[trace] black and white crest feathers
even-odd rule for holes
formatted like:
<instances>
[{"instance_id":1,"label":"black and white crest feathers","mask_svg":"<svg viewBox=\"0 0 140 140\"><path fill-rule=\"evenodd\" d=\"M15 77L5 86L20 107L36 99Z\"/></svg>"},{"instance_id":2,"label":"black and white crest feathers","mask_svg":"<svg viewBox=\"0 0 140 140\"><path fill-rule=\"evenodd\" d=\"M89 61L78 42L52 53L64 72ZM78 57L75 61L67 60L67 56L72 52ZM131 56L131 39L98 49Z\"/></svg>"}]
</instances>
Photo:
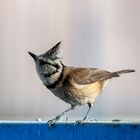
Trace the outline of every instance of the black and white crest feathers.
<instances>
[{"instance_id":1,"label":"black and white crest feathers","mask_svg":"<svg viewBox=\"0 0 140 140\"><path fill-rule=\"evenodd\" d=\"M61 41L59 42L53 47L49 50L43 54L41 56L45 57L49 59L55 60L56 59L61 59L61 54L62 50L60 48Z\"/></svg>"}]
</instances>

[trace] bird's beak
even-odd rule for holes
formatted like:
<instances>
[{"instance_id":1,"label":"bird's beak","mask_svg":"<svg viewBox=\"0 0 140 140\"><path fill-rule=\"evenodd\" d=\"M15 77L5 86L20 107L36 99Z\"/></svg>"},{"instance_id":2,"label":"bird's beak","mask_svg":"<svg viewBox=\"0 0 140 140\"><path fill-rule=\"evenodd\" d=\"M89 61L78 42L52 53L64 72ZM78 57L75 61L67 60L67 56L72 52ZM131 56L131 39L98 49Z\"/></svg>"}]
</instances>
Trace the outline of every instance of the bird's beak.
<instances>
[{"instance_id":1,"label":"bird's beak","mask_svg":"<svg viewBox=\"0 0 140 140\"><path fill-rule=\"evenodd\" d=\"M28 52L31 57L36 61L37 59L37 55L34 54L30 52Z\"/></svg>"}]
</instances>

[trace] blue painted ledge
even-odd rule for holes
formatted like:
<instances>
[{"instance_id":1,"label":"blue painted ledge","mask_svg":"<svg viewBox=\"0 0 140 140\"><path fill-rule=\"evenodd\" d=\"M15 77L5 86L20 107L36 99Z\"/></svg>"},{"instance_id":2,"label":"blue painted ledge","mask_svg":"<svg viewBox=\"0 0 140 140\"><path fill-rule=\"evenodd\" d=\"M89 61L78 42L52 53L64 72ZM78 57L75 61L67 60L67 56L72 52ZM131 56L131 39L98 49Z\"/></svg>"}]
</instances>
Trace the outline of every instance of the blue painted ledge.
<instances>
[{"instance_id":1,"label":"blue painted ledge","mask_svg":"<svg viewBox=\"0 0 140 140\"><path fill-rule=\"evenodd\" d=\"M81 125L75 124L71 122L65 123L57 123L54 127L50 128L48 126L45 122L2 122L1 120L0 125L0 140L140 140L140 123L126 122L116 122L114 123L110 122L106 122L88 123Z\"/></svg>"}]
</instances>

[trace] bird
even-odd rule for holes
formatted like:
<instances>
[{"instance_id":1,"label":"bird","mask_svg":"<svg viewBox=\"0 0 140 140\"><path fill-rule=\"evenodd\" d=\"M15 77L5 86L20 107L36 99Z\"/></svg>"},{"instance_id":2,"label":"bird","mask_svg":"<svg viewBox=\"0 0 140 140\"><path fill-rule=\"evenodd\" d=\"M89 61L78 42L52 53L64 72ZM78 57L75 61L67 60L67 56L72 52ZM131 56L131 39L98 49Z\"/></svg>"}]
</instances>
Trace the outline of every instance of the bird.
<instances>
[{"instance_id":1,"label":"bird","mask_svg":"<svg viewBox=\"0 0 140 140\"><path fill-rule=\"evenodd\" d=\"M37 55L31 52L28 52L31 57L32 57L35 63L37 73L44 86L49 90L57 97L64 101L66 103L70 104L70 108L61 113L54 118L48 121L49 126L53 125L59 120L68 112L75 109L77 106L81 106L86 104L88 105L88 109L85 115L82 120L78 120L75 122L81 123L85 122L87 119L89 113L94 104L95 99L102 93L102 91L110 79L118 77L122 74L127 73L134 72L136 71L132 69L128 69L112 72L97 68L91 68L77 67L67 66L63 64L62 59L62 51L60 47L61 41L60 41L50 49L44 53L39 55Z\"/></svg>"}]
</instances>

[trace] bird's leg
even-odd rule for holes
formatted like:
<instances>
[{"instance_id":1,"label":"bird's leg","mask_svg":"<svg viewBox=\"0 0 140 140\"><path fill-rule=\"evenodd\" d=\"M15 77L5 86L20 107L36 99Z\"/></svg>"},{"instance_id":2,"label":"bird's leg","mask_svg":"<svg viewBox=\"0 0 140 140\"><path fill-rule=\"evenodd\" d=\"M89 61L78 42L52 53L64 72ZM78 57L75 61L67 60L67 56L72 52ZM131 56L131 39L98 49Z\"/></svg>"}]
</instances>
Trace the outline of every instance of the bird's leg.
<instances>
[{"instance_id":1,"label":"bird's leg","mask_svg":"<svg viewBox=\"0 0 140 140\"><path fill-rule=\"evenodd\" d=\"M48 125L51 126L55 124L56 122L57 121L61 119L62 117L63 115L64 117L64 114L76 108L74 107L76 106L70 106L72 107L68 109L61 113L53 119L48 121Z\"/></svg>"},{"instance_id":2,"label":"bird's leg","mask_svg":"<svg viewBox=\"0 0 140 140\"><path fill-rule=\"evenodd\" d=\"M89 103L88 102L88 107L89 107L87 112L83 119L81 120L77 120L76 123L79 123L77 124L85 122L91 109L93 106L93 104Z\"/></svg>"},{"instance_id":3,"label":"bird's leg","mask_svg":"<svg viewBox=\"0 0 140 140\"><path fill-rule=\"evenodd\" d=\"M93 105L94 104L88 104L88 108L89 107L87 112L85 116L82 120L85 121L86 120L89 113Z\"/></svg>"}]
</instances>

